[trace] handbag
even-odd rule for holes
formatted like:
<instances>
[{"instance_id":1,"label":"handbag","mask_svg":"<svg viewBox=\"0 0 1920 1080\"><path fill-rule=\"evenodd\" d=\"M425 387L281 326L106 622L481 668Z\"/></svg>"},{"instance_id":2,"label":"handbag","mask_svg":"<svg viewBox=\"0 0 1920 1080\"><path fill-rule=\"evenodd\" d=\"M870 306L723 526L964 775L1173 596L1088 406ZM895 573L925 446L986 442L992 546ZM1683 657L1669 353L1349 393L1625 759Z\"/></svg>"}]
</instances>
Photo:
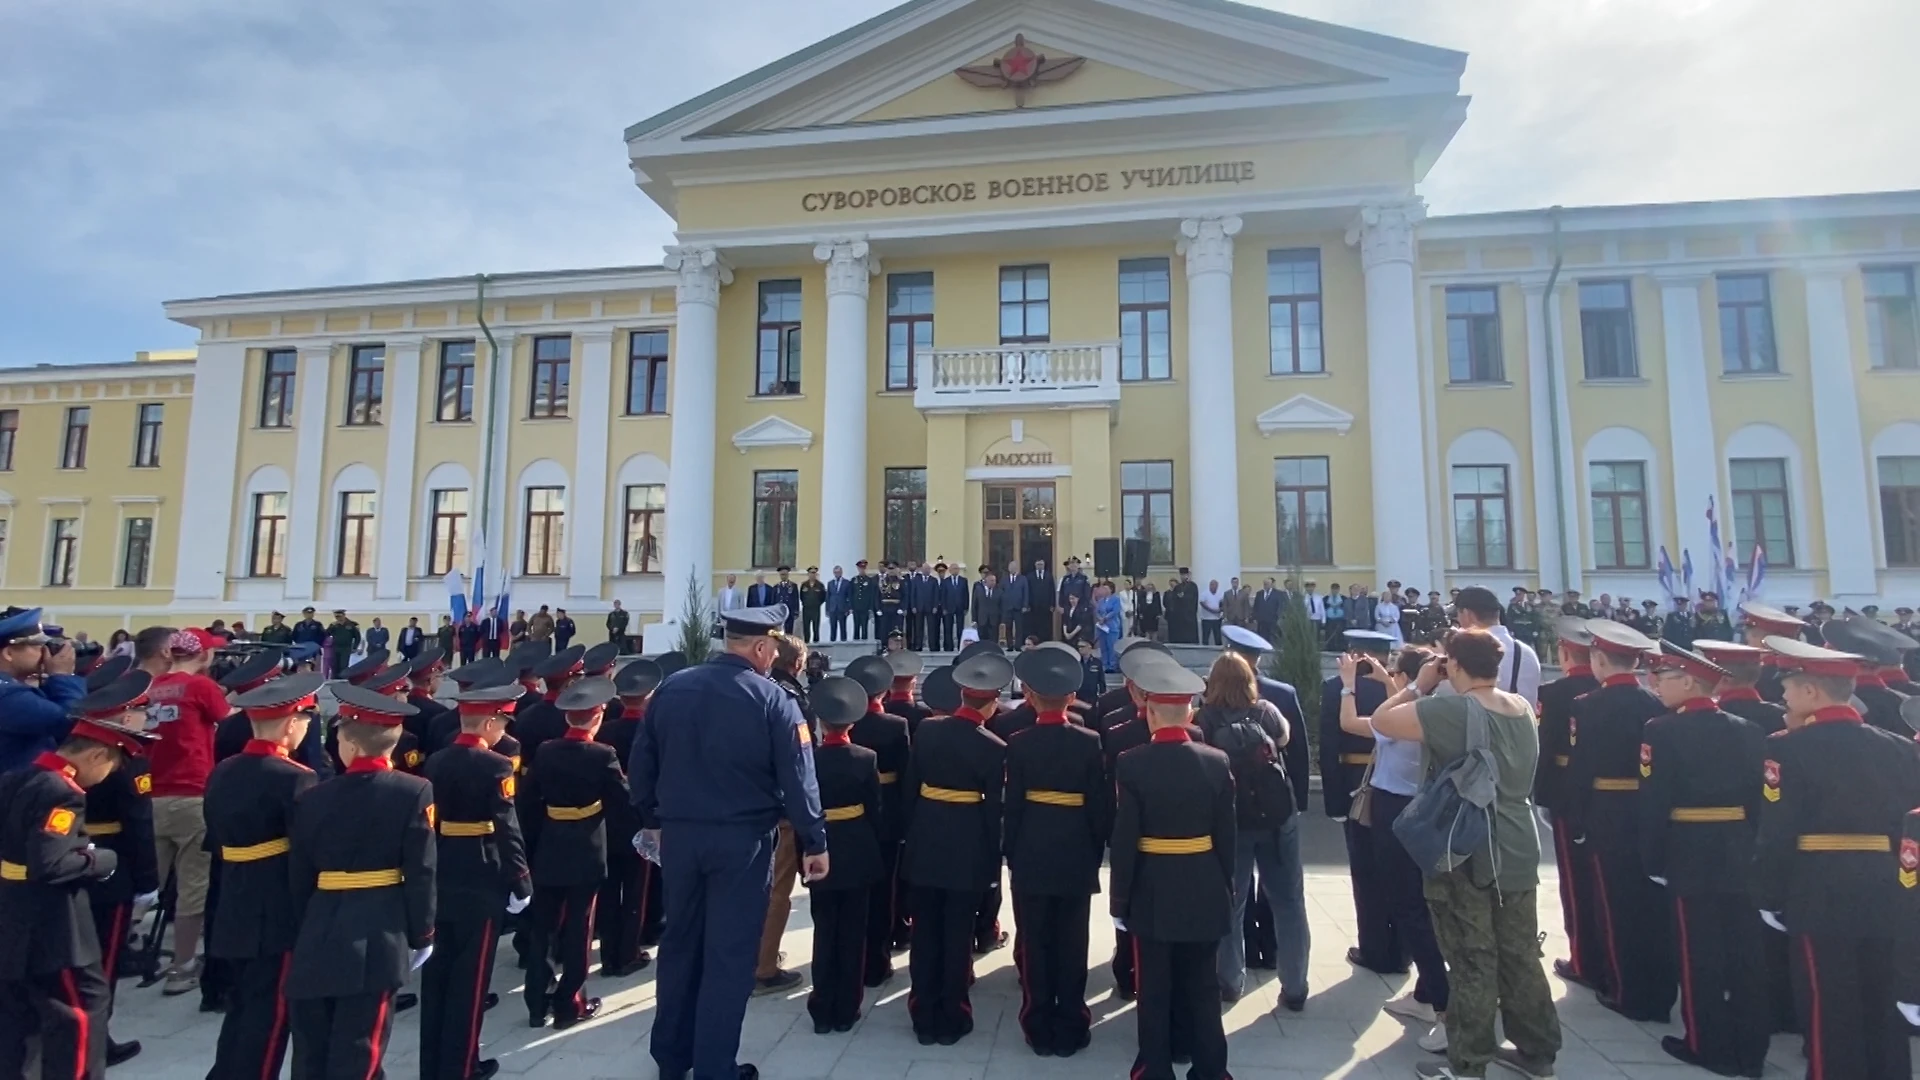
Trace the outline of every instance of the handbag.
<instances>
[{"instance_id":1,"label":"handbag","mask_svg":"<svg viewBox=\"0 0 1920 1080\"><path fill-rule=\"evenodd\" d=\"M1459 868L1483 848L1491 852L1492 822L1491 805L1496 794L1497 764L1490 749L1487 710L1476 700L1467 696L1466 750L1460 757L1433 771L1394 823L1393 833L1426 876L1439 876Z\"/></svg>"},{"instance_id":2,"label":"handbag","mask_svg":"<svg viewBox=\"0 0 1920 1080\"><path fill-rule=\"evenodd\" d=\"M1372 827L1371 806L1373 790L1371 782L1377 762L1378 747L1376 746L1374 759L1370 759L1360 780L1358 788L1353 792L1349 810L1349 819L1364 827Z\"/></svg>"}]
</instances>

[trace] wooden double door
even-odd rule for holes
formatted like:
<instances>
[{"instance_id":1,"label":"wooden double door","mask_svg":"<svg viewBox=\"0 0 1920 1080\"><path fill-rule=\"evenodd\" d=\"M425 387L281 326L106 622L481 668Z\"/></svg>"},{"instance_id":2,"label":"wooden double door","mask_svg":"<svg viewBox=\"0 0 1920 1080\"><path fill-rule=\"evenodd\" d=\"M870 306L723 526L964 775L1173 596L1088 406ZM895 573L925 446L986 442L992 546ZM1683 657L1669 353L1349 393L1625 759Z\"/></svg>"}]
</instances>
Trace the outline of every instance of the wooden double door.
<instances>
[{"instance_id":1,"label":"wooden double door","mask_svg":"<svg viewBox=\"0 0 1920 1080\"><path fill-rule=\"evenodd\" d=\"M983 486L984 562L996 572L1003 575L1009 562L1017 563L1023 572L1031 571L1035 562L1045 563L1052 574L1057 531L1056 487L1050 482L1022 482L1018 483L988 483Z\"/></svg>"}]
</instances>

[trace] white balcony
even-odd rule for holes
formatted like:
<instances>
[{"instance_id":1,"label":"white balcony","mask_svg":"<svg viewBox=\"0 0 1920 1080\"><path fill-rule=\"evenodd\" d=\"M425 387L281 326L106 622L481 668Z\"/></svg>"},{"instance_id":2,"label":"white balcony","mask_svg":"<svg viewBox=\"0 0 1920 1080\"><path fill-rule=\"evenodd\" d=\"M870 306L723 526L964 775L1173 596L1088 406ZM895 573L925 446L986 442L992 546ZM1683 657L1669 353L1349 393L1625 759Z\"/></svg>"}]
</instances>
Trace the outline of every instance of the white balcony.
<instances>
[{"instance_id":1,"label":"white balcony","mask_svg":"<svg viewBox=\"0 0 1920 1080\"><path fill-rule=\"evenodd\" d=\"M1120 396L1118 341L1093 343L1022 345L964 349L940 349L923 352L916 357L915 405L923 411L973 411L1117 406Z\"/></svg>"}]
</instances>

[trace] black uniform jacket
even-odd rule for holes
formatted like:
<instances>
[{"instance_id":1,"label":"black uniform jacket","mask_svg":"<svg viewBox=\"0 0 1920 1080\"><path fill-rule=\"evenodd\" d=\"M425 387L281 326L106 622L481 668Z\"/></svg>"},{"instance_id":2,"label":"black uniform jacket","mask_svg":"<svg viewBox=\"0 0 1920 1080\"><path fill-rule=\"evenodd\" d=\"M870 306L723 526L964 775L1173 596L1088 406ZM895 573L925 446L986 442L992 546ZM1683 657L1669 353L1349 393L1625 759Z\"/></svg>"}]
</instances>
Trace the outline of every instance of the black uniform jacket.
<instances>
[{"instance_id":1,"label":"black uniform jacket","mask_svg":"<svg viewBox=\"0 0 1920 1080\"><path fill-rule=\"evenodd\" d=\"M517 782L512 761L485 746L477 736L460 735L450 747L430 757L424 775L432 785L436 805L438 913L440 920L498 918L509 894L530 896L529 870L514 804Z\"/></svg>"},{"instance_id":2,"label":"black uniform jacket","mask_svg":"<svg viewBox=\"0 0 1920 1080\"><path fill-rule=\"evenodd\" d=\"M607 705L594 741L613 747L622 776L626 775L634 739L643 720L643 712L629 713L617 698ZM640 858L632 846L633 839L642 829L639 813L632 805L630 798L625 798L616 806L607 806L606 830L609 859L614 862Z\"/></svg>"},{"instance_id":3,"label":"black uniform jacket","mask_svg":"<svg viewBox=\"0 0 1920 1080\"><path fill-rule=\"evenodd\" d=\"M1124 682L1120 686L1107 690L1096 699L1089 713L1090 721L1096 729L1103 733L1111 724L1124 722L1135 715L1137 709Z\"/></svg>"},{"instance_id":4,"label":"black uniform jacket","mask_svg":"<svg viewBox=\"0 0 1920 1080\"><path fill-rule=\"evenodd\" d=\"M85 829L86 798L63 759L46 752L31 764L0 776L0 982L99 963L101 955L86 889L87 883L113 874L118 860L110 851L87 851L90 840Z\"/></svg>"},{"instance_id":5,"label":"black uniform jacket","mask_svg":"<svg viewBox=\"0 0 1920 1080\"><path fill-rule=\"evenodd\" d=\"M902 831L904 790L901 781L910 757L910 738L908 720L903 716L889 712L874 712L870 711L851 726L849 734L852 744L873 751L884 814L879 836L882 843L898 843L903 837ZM828 806L824 784L822 790L823 806ZM836 853L834 878L839 878ZM834 832L829 828L830 851Z\"/></svg>"},{"instance_id":6,"label":"black uniform jacket","mask_svg":"<svg viewBox=\"0 0 1920 1080\"><path fill-rule=\"evenodd\" d=\"M535 697L531 702L524 694L516 710L511 730L521 746L522 771L531 771L541 749L548 741L561 739L566 734L568 727L564 714L543 698Z\"/></svg>"},{"instance_id":7,"label":"black uniform jacket","mask_svg":"<svg viewBox=\"0 0 1920 1080\"><path fill-rule=\"evenodd\" d=\"M1336 676L1324 682L1322 686L1319 751L1325 811L1330 818L1346 818L1350 810L1353 795L1359 788L1368 766L1372 761L1375 745L1374 738L1344 732L1339 725L1342 685ZM1355 690L1357 715L1370 716L1386 701L1387 689L1374 678L1359 679Z\"/></svg>"},{"instance_id":8,"label":"black uniform jacket","mask_svg":"<svg viewBox=\"0 0 1920 1080\"><path fill-rule=\"evenodd\" d=\"M1542 685L1539 691L1539 754L1534 787L1534 799L1537 805L1556 813L1563 812L1566 802L1566 776L1570 763L1569 726L1574 700L1598 688L1598 681L1586 666L1572 666L1562 678Z\"/></svg>"},{"instance_id":9,"label":"black uniform jacket","mask_svg":"<svg viewBox=\"0 0 1920 1080\"><path fill-rule=\"evenodd\" d=\"M1901 710L1907 696L1888 688L1882 683L1876 680L1855 685L1854 695L1864 707L1860 710L1866 723L1896 735L1911 739L1915 733L1903 720Z\"/></svg>"},{"instance_id":10,"label":"black uniform jacket","mask_svg":"<svg viewBox=\"0 0 1920 1080\"><path fill-rule=\"evenodd\" d=\"M1761 775L1767 737L1749 722L1717 708L1711 700L1703 697L1646 724L1641 754L1640 841L1643 865L1649 875L1666 879L1671 893L1681 896L1749 893L1754 840L1763 798L1754 778Z\"/></svg>"},{"instance_id":11,"label":"black uniform jacket","mask_svg":"<svg viewBox=\"0 0 1920 1080\"><path fill-rule=\"evenodd\" d=\"M986 729L977 714L963 708L956 715L930 718L919 726L903 781L906 847L902 870L907 880L916 886L982 892L999 877L1006 744Z\"/></svg>"},{"instance_id":12,"label":"black uniform jacket","mask_svg":"<svg viewBox=\"0 0 1920 1080\"><path fill-rule=\"evenodd\" d=\"M1610 851L1637 852L1640 747L1646 722L1668 711L1658 698L1638 685L1633 676L1617 675L1613 685L1605 685L1575 700L1569 723L1569 762L1563 808L1572 818L1576 833Z\"/></svg>"},{"instance_id":13,"label":"black uniform jacket","mask_svg":"<svg viewBox=\"0 0 1920 1080\"><path fill-rule=\"evenodd\" d=\"M436 741L436 729L440 727L437 723L443 715L451 714L454 718L454 734L458 732L457 710L450 708L428 694L413 692L408 695L407 702L418 710L413 716L404 719L405 729L415 734L419 748L427 757L445 745ZM448 742L453 736L447 735Z\"/></svg>"},{"instance_id":14,"label":"black uniform jacket","mask_svg":"<svg viewBox=\"0 0 1920 1080\"><path fill-rule=\"evenodd\" d=\"M1099 892L1098 871L1113 824L1113 788L1108 778L1101 740L1092 730L1063 720L1048 719L1020 732L1008 743L1005 824L1005 850L1014 890L1038 895L1085 896Z\"/></svg>"},{"instance_id":15,"label":"black uniform jacket","mask_svg":"<svg viewBox=\"0 0 1920 1080\"><path fill-rule=\"evenodd\" d=\"M435 805L429 782L385 767L383 759L361 759L341 775L311 788L298 800L292 821L292 900L302 916L286 984L287 997L297 1000L389 992L404 984L410 971L410 952L432 944L436 901ZM363 884L397 874L401 883L354 888L322 887Z\"/></svg>"},{"instance_id":16,"label":"black uniform jacket","mask_svg":"<svg viewBox=\"0 0 1920 1080\"><path fill-rule=\"evenodd\" d=\"M1920 809L1916 809L1905 816L1899 850L1896 879L1905 907L1900 957L1897 966L1899 974L1895 987L1896 1000L1911 1004L1920 1002Z\"/></svg>"},{"instance_id":17,"label":"black uniform jacket","mask_svg":"<svg viewBox=\"0 0 1920 1080\"><path fill-rule=\"evenodd\" d=\"M1719 706L1722 710L1746 720L1760 730L1764 737L1786 730L1786 714L1783 706L1761 698L1756 690L1736 689L1722 694L1718 699Z\"/></svg>"},{"instance_id":18,"label":"black uniform jacket","mask_svg":"<svg viewBox=\"0 0 1920 1080\"><path fill-rule=\"evenodd\" d=\"M824 879L808 883L809 889L850 890L870 888L885 876L883 844L891 842L893 828L889 825L877 765L878 756L873 750L828 736L814 751L814 765L826 824L831 873Z\"/></svg>"},{"instance_id":19,"label":"black uniform jacket","mask_svg":"<svg viewBox=\"0 0 1920 1080\"><path fill-rule=\"evenodd\" d=\"M932 715L930 710L912 700L909 696L897 696L890 694L883 700L883 708L888 714L900 717L906 720L910 739L916 734L920 724Z\"/></svg>"},{"instance_id":20,"label":"black uniform jacket","mask_svg":"<svg viewBox=\"0 0 1920 1080\"><path fill-rule=\"evenodd\" d=\"M527 770L523 798L533 881L538 887L567 887L601 882L606 876L607 821L610 808L629 799L628 785L613 748L592 740L586 728L569 728L562 738L547 741Z\"/></svg>"},{"instance_id":21,"label":"black uniform jacket","mask_svg":"<svg viewBox=\"0 0 1920 1080\"><path fill-rule=\"evenodd\" d=\"M290 843L291 825L300 797L319 782L313 771L286 756L272 743L250 740L240 753L217 765L210 775L204 802L208 850L220 863L220 898L211 922L208 948L214 957L236 959L278 956L294 947L300 918L292 899Z\"/></svg>"},{"instance_id":22,"label":"black uniform jacket","mask_svg":"<svg viewBox=\"0 0 1920 1080\"><path fill-rule=\"evenodd\" d=\"M1124 753L1116 766L1117 808L1112 838L1111 913L1135 935L1149 940L1173 942L1212 942L1226 935L1232 922L1234 848L1236 839L1234 789L1227 756L1222 751L1191 741L1182 728L1177 734ZM1168 842L1192 853L1163 853L1140 850Z\"/></svg>"},{"instance_id":23,"label":"black uniform jacket","mask_svg":"<svg viewBox=\"0 0 1920 1080\"><path fill-rule=\"evenodd\" d=\"M145 759L130 758L86 792L86 824L88 834L97 847L114 851L119 867L112 876L94 883L90 889L91 901L99 906L127 903L137 896L159 891L150 797L151 779Z\"/></svg>"}]
</instances>

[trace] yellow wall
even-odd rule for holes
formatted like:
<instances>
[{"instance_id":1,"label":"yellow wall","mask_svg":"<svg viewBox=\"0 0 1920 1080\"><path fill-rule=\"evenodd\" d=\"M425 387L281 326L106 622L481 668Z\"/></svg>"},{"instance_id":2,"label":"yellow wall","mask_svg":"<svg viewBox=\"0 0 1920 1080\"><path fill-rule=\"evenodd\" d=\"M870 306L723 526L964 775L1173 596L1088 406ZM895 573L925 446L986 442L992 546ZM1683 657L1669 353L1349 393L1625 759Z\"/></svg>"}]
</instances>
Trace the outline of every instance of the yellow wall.
<instances>
[{"instance_id":1,"label":"yellow wall","mask_svg":"<svg viewBox=\"0 0 1920 1080\"><path fill-rule=\"evenodd\" d=\"M1087 60L1080 69L1061 81L1032 88L1024 93L1027 108L1141 99L1193 93L1193 88L1096 60ZM937 78L858 117L856 122L923 118L1011 110L1017 106L1013 90L974 87L950 72L941 72ZM1028 46L1044 56L1064 57L1072 53L1029 40ZM968 66L989 66L1007 50L1003 48L973 60Z\"/></svg>"},{"instance_id":2,"label":"yellow wall","mask_svg":"<svg viewBox=\"0 0 1920 1080\"><path fill-rule=\"evenodd\" d=\"M1514 447L1519 466L1508 479L1516 535L1521 541L1514 553L1516 571L1538 568L1541 556L1532 530L1525 527L1542 510L1534 505L1532 438L1530 415L1531 376L1528 367L1526 294L1517 284L1498 287L1498 303L1505 382L1493 384L1450 384L1447 347L1445 287L1429 289L1434 376L1437 389L1435 446L1438 454L1441 482L1439 503L1431 509L1434 516L1449 523L1440 532L1445 549L1439 554L1445 565L1454 565L1448 450L1455 440L1471 430L1491 430L1501 435ZM1404 459L1410 468L1425 450L1409 446ZM1462 459L1459 464L1493 464Z\"/></svg>"}]
</instances>

